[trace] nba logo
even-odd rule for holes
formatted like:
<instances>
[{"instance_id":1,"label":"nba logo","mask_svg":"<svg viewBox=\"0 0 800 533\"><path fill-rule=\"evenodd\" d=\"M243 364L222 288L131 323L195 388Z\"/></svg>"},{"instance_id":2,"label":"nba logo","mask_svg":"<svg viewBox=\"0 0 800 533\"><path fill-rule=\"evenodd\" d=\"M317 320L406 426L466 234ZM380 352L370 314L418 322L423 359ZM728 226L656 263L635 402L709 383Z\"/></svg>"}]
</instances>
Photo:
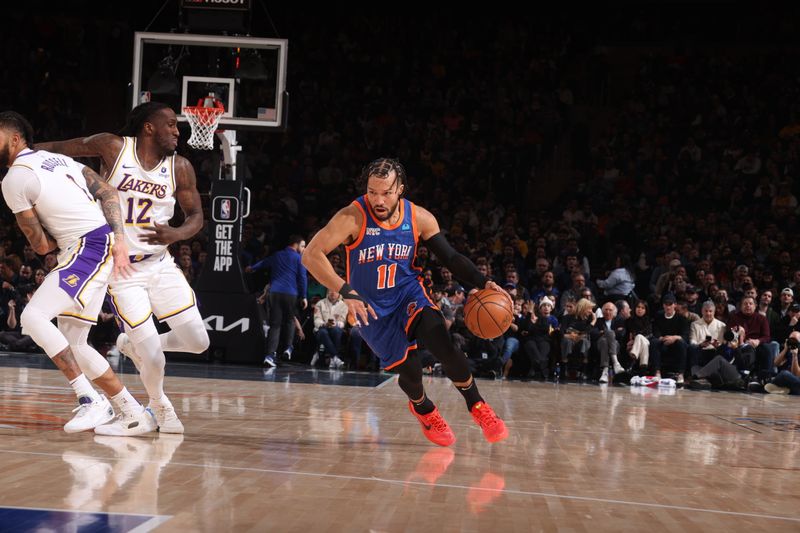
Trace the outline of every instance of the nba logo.
<instances>
[{"instance_id":1,"label":"nba logo","mask_svg":"<svg viewBox=\"0 0 800 533\"><path fill-rule=\"evenodd\" d=\"M220 205L220 219L227 220L231 218L230 213L230 200L226 199L222 199Z\"/></svg>"}]
</instances>

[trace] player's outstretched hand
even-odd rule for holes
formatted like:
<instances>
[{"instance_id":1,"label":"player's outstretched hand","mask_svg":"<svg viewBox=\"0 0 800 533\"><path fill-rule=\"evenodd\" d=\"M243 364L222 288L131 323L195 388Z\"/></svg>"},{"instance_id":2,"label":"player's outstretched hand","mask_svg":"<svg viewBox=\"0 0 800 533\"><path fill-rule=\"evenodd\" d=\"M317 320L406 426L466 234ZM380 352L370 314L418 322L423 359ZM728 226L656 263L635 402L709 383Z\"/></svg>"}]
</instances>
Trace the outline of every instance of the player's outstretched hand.
<instances>
[{"instance_id":1,"label":"player's outstretched hand","mask_svg":"<svg viewBox=\"0 0 800 533\"><path fill-rule=\"evenodd\" d=\"M159 224L155 222L152 227L147 227L141 228L148 234L145 234L142 240L148 244L161 245L169 245L176 241L180 240L180 236L176 228L169 226L169 224Z\"/></svg>"},{"instance_id":2,"label":"player's outstretched hand","mask_svg":"<svg viewBox=\"0 0 800 533\"><path fill-rule=\"evenodd\" d=\"M113 274L114 279L126 279L132 275L133 271L130 261L128 248L123 239L116 240L112 247L112 253L114 261Z\"/></svg>"},{"instance_id":3,"label":"player's outstretched hand","mask_svg":"<svg viewBox=\"0 0 800 533\"><path fill-rule=\"evenodd\" d=\"M356 318L358 325L369 325L369 315L377 321L378 317L373 308L369 305L358 299L343 299L348 308L349 313Z\"/></svg>"}]
</instances>

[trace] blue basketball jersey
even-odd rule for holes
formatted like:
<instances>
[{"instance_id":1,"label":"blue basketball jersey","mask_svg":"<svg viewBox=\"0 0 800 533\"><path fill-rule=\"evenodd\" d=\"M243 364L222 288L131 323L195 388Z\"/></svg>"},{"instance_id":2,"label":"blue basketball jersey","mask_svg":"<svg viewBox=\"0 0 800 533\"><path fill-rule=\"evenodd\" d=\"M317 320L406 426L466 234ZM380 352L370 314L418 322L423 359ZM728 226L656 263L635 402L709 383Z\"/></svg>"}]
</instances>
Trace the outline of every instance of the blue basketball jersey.
<instances>
[{"instance_id":1,"label":"blue basketball jersey","mask_svg":"<svg viewBox=\"0 0 800 533\"><path fill-rule=\"evenodd\" d=\"M370 318L369 325L361 325L360 334L381 361L383 368L390 369L404 362L411 351L417 348L416 342L408 339L407 334L414 319L426 306L438 309L428 296L422 284L419 268L414 266L418 234L416 223L414 204L402 198L397 208L401 210L399 220L393 227L376 219L365 195L352 202L361 210L363 222L358 236L354 243L347 247L347 281L372 307L378 316L377 320Z\"/></svg>"},{"instance_id":2,"label":"blue basketball jersey","mask_svg":"<svg viewBox=\"0 0 800 533\"><path fill-rule=\"evenodd\" d=\"M401 198L398 208L400 212L399 222L392 226L385 222L380 222L374 215L366 197L355 199L354 204L361 209L364 221L359 235L355 242L347 247L347 274L348 282L374 309L379 316L387 315L404 303L410 290L418 288L421 282L420 270L414 267L414 263L418 235L416 225L414 203Z\"/></svg>"}]
</instances>

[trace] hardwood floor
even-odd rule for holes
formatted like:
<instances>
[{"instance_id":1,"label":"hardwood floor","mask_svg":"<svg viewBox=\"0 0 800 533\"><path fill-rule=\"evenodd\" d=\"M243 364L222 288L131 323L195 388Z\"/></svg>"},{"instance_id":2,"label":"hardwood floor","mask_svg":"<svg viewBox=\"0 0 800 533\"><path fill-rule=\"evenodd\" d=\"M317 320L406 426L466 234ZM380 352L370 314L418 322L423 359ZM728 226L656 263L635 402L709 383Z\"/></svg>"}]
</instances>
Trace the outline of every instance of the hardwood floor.
<instances>
[{"instance_id":1,"label":"hardwood floor","mask_svg":"<svg viewBox=\"0 0 800 533\"><path fill-rule=\"evenodd\" d=\"M450 448L438 448L425 440L393 377L374 380L377 386L334 386L281 379L280 371L266 381L167 376L166 388L185 426L185 435L154 434L136 438L99 437L91 433L65 434L62 429L76 400L59 371L19 365L0 367L0 531L20 531L46 527L60 531L399 531L711 531L800 531L800 457L800 419L796 397L685 391L666 394L653 389L616 388L588 385L479 381L481 393L510 426L510 438L495 445L487 443L467 412L462 397L442 378L425 378L426 389L456 433L457 443ZM137 398L146 400L138 376L121 376Z\"/></svg>"}]
</instances>

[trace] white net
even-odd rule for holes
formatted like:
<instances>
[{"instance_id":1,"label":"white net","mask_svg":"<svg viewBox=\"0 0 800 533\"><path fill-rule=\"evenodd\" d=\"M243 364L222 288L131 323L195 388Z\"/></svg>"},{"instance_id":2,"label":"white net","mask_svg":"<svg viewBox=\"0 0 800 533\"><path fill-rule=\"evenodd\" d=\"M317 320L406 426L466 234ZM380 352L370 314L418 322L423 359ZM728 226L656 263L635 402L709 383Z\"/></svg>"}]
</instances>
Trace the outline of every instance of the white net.
<instances>
[{"instance_id":1,"label":"white net","mask_svg":"<svg viewBox=\"0 0 800 533\"><path fill-rule=\"evenodd\" d=\"M217 129L221 117L224 112L224 108L216 107L187 106L183 108L183 112L186 116L190 124L191 130L191 135L187 142L192 148L203 150L212 150L214 143L214 133Z\"/></svg>"}]
</instances>

